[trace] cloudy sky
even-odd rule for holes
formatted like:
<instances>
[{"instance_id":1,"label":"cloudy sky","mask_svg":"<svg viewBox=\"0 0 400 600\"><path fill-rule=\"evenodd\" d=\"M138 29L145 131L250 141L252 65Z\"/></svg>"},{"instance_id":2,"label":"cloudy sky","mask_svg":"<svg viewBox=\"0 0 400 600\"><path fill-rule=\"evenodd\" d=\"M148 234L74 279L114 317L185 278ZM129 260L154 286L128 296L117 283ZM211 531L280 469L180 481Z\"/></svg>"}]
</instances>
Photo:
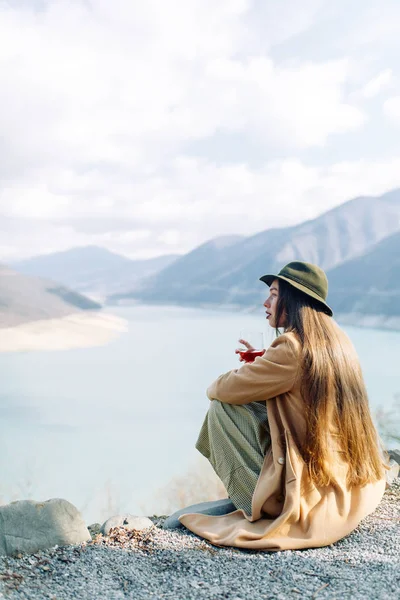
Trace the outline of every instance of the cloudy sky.
<instances>
[{"instance_id":1,"label":"cloudy sky","mask_svg":"<svg viewBox=\"0 0 400 600\"><path fill-rule=\"evenodd\" d=\"M188 251L211 237L235 233L246 235L272 227L293 224L315 216L356 195L379 194L400 185L400 2L396 0L300 0L72 0L0 0L0 261L5 261L94 243L135 258Z\"/></svg>"}]
</instances>

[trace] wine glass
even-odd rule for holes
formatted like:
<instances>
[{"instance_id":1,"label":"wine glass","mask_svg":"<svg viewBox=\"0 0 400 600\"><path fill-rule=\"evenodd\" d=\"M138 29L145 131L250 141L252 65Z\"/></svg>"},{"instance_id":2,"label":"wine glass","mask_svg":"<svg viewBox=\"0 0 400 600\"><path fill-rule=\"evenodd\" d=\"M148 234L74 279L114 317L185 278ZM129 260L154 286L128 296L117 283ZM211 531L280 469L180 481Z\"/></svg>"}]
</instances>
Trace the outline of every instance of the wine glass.
<instances>
[{"instance_id":1,"label":"wine glass","mask_svg":"<svg viewBox=\"0 0 400 600\"><path fill-rule=\"evenodd\" d=\"M238 353L243 361L248 362L253 362L257 356L262 356L264 352L264 339L263 332L259 331L241 330L240 333L240 339L248 343L252 347L248 348L243 342L241 342L244 349L240 348Z\"/></svg>"}]
</instances>

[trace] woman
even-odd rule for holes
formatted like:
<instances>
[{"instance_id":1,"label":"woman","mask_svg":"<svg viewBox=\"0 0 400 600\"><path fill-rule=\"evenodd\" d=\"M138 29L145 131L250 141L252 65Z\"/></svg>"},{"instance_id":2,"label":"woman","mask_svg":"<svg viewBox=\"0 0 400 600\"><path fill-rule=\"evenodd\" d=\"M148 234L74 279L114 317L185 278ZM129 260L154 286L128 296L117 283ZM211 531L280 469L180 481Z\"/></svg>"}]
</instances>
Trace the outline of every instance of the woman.
<instances>
[{"instance_id":1,"label":"woman","mask_svg":"<svg viewBox=\"0 0 400 600\"><path fill-rule=\"evenodd\" d=\"M211 403L197 443L198 450L207 457L224 484L236 510L224 516L209 516L202 514L186 514L179 519L186 527L215 544L267 550L291 549L329 545L352 531L364 517L373 511L381 500L385 487L384 456L371 418L366 391L357 354L349 339L332 318L332 311L326 302L328 285L325 273L318 266L296 261L288 264L276 275L266 275L259 278L270 287L270 294L264 304L269 325L284 330L265 352L253 362L220 376L206 391Z\"/></svg>"}]
</instances>

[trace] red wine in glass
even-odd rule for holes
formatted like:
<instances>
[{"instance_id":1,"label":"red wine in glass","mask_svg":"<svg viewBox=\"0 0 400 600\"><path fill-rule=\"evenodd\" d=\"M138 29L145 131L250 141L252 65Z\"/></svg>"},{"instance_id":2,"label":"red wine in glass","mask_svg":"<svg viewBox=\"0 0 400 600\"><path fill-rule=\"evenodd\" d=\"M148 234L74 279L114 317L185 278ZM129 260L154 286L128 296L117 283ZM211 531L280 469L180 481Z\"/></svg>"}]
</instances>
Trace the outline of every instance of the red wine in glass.
<instances>
[{"instance_id":1,"label":"red wine in glass","mask_svg":"<svg viewBox=\"0 0 400 600\"><path fill-rule=\"evenodd\" d=\"M246 362L253 362L257 356L262 356L264 353L264 349L260 350L255 349L249 350L247 349L239 352L241 358Z\"/></svg>"}]
</instances>

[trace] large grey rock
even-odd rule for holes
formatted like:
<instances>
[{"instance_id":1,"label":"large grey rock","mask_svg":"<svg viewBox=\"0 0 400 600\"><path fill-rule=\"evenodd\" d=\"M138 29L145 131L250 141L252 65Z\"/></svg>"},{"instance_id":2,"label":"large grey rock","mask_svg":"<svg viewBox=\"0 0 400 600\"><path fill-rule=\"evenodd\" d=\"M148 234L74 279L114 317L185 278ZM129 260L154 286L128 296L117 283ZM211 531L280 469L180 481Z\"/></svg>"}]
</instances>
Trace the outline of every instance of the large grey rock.
<instances>
[{"instance_id":1,"label":"large grey rock","mask_svg":"<svg viewBox=\"0 0 400 600\"><path fill-rule=\"evenodd\" d=\"M30 500L17 501L0 507L0 555L14 555L18 553L31 553L53 547L80 543L90 541L91 537L80 513L74 505L63 499L52 499L42 502Z\"/></svg>"},{"instance_id":2,"label":"large grey rock","mask_svg":"<svg viewBox=\"0 0 400 600\"><path fill-rule=\"evenodd\" d=\"M183 527L183 524L179 521L179 517L184 514L195 513L200 514L204 514L212 516L218 516L230 513L237 509L228 497L227 499L198 503L177 511L167 518L163 525L163 529L173 529Z\"/></svg>"},{"instance_id":3,"label":"large grey rock","mask_svg":"<svg viewBox=\"0 0 400 600\"><path fill-rule=\"evenodd\" d=\"M135 530L142 531L147 529L153 526L153 522L149 518L145 517L140 517L129 514L125 514L121 515L117 515L109 518L102 526L100 531L104 535L108 535L111 529L115 527L123 527L128 530Z\"/></svg>"}]
</instances>

